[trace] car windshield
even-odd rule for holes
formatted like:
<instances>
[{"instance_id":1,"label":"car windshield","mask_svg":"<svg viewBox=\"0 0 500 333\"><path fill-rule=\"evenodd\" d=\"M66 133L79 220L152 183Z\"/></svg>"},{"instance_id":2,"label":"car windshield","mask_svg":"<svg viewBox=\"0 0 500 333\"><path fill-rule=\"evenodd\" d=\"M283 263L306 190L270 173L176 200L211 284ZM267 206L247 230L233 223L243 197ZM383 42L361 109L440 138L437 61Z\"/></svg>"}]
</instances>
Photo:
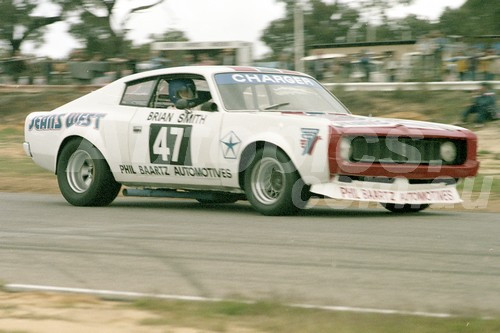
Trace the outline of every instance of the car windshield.
<instances>
[{"instance_id":1,"label":"car windshield","mask_svg":"<svg viewBox=\"0 0 500 333\"><path fill-rule=\"evenodd\" d=\"M314 79L305 76L281 74L253 73L224 73L215 75L215 80L221 95L225 108L230 111L245 110L256 110L270 112L274 111L297 112L330 112L348 114L349 112L339 101Z\"/></svg>"}]
</instances>

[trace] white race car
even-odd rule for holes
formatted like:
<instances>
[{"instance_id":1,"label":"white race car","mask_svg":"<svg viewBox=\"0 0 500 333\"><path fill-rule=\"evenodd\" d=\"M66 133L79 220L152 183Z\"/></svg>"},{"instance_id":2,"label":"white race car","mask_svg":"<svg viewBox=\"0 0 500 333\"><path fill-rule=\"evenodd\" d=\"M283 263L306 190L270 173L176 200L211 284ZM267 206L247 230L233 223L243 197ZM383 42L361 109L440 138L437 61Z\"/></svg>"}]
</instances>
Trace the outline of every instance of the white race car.
<instances>
[{"instance_id":1,"label":"white race car","mask_svg":"<svg viewBox=\"0 0 500 333\"><path fill-rule=\"evenodd\" d=\"M456 203L461 201L456 188L458 179L476 175L479 165L476 159L477 139L473 133L460 127L424 122L354 116L331 93L310 76L291 71L249 67L196 66L161 69L127 76L50 112L37 112L29 114L26 120L24 149L34 162L56 174L61 192L69 203L79 206L98 206L110 204L124 185L123 195L192 198L204 203L229 203L247 199L257 211L267 215L290 214L305 207L310 196L378 202L391 211L410 212L422 210L432 203Z\"/></svg>"}]
</instances>

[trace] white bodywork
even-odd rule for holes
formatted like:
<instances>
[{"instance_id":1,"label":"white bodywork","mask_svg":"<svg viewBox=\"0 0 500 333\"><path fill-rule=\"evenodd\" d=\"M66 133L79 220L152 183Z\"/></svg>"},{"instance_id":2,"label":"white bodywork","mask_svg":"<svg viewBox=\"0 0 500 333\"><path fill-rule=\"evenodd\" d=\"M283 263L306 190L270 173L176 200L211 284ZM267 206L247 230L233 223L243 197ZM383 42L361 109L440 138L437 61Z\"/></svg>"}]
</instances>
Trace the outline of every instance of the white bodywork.
<instances>
[{"instance_id":1,"label":"white bodywork","mask_svg":"<svg viewBox=\"0 0 500 333\"><path fill-rule=\"evenodd\" d=\"M432 184L415 186L402 182L391 184L341 184L330 173L328 157L329 139L331 126L343 127L400 126L395 120L366 118L345 114L332 121L334 115L316 116L278 112L242 111L227 111L214 78L217 73L240 73L237 68L196 66L158 70L137 74L123 78L89 94L49 112L36 112L27 116L25 128L25 149L32 157L35 163L55 173L58 155L64 141L71 137L81 137L92 143L102 154L108 163L116 181L127 186L180 189L203 189L241 193L239 170L242 151L250 145L260 142L271 143L283 150L289 157L306 183L312 185L311 191L326 196L341 199L412 203L446 202L451 203L460 201L454 185ZM127 83L144 78L164 75L183 73L204 76L219 111L181 110L172 107L161 109L120 104ZM452 132L456 127L418 122L406 121L405 126L420 128L431 128ZM167 158L171 163L151 163L153 154ZM409 192L428 193L442 191L441 195L410 195ZM314 147L306 153L304 145L311 142L311 136L314 136ZM366 190L379 191L377 195L365 196ZM299 73L293 73L307 80L314 79ZM308 133L308 129L315 129L313 134ZM189 142L182 141L189 136ZM172 142L167 146L167 138Z\"/></svg>"}]
</instances>

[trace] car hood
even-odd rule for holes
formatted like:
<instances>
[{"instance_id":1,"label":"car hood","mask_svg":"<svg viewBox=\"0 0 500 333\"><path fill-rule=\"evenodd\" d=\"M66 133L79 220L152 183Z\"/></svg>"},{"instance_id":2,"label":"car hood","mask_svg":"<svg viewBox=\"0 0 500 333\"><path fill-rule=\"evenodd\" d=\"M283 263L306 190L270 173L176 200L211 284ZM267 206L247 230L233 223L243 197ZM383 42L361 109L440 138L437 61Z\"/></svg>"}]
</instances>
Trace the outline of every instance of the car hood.
<instances>
[{"instance_id":1,"label":"car hood","mask_svg":"<svg viewBox=\"0 0 500 333\"><path fill-rule=\"evenodd\" d=\"M339 128L392 128L405 127L411 129L454 131L464 130L466 129L456 126L450 125L430 122L410 120L389 118L359 116L348 114L318 113L309 113L306 115L321 118L329 120L331 126Z\"/></svg>"}]
</instances>

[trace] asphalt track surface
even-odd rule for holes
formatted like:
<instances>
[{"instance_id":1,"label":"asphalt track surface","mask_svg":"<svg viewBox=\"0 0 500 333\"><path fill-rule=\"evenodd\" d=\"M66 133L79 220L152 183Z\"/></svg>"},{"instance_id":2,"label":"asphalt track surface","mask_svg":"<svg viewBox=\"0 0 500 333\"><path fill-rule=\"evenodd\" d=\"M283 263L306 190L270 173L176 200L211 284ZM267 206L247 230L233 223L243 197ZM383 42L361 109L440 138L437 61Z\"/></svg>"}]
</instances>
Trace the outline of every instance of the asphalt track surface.
<instances>
[{"instance_id":1,"label":"asphalt track surface","mask_svg":"<svg viewBox=\"0 0 500 333\"><path fill-rule=\"evenodd\" d=\"M216 298L240 298L320 305L489 316L500 316L500 219L498 214L432 210L410 215L394 215L384 210L313 208L291 217L267 217L259 215L245 202L228 205L203 206L194 201L132 198L118 198L111 206L102 208L84 208L69 206L60 195L11 194L0 192L0 281L5 284L25 284Z\"/></svg>"}]
</instances>

